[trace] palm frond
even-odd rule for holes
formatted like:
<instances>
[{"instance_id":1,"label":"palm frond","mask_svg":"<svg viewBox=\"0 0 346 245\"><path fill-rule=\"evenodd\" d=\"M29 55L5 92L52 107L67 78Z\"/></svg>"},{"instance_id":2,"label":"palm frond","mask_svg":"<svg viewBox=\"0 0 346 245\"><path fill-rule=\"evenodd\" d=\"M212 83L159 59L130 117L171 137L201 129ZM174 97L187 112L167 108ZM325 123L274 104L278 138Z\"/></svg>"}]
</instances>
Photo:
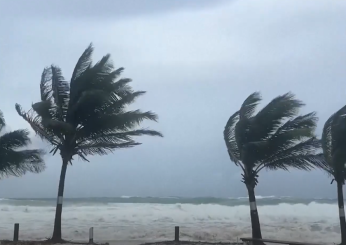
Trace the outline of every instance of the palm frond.
<instances>
[{"instance_id":1,"label":"palm frond","mask_svg":"<svg viewBox=\"0 0 346 245\"><path fill-rule=\"evenodd\" d=\"M108 54L104 56L103 55L102 59L95 64L92 69L99 75L103 75L107 76L113 71L114 67L112 62L110 58L111 57L110 54Z\"/></svg>"},{"instance_id":2,"label":"palm frond","mask_svg":"<svg viewBox=\"0 0 346 245\"><path fill-rule=\"evenodd\" d=\"M159 132L153 130L143 129L139 129L137 130L129 131L114 133L101 133L90 136L88 138L82 139L84 138L78 139L77 145L80 145L86 143L84 142L91 143L122 143L126 142L133 141L132 137L137 136L141 136L145 135L152 136L156 136L163 137L163 135Z\"/></svg>"},{"instance_id":3,"label":"palm frond","mask_svg":"<svg viewBox=\"0 0 346 245\"><path fill-rule=\"evenodd\" d=\"M344 106L335 113L330 116L324 125L323 129L322 138L322 146L324 157L328 165L321 168L329 174L333 175L336 180L343 182L346 178L346 169L345 165L346 161L346 116L345 118L346 110L346 106Z\"/></svg>"},{"instance_id":4,"label":"palm frond","mask_svg":"<svg viewBox=\"0 0 346 245\"><path fill-rule=\"evenodd\" d=\"M87 155L105 155L109 153L109 152L113 152L116 149L133 147L141 144L136 142L130 141L131 142L119 143L109 143L105 142L95 143L89 143L82 145L78 146L77 149L78 155L83 156L85 159Z\"/></svg>"},{"instance_id":5,"label":"palm frond","mask_svg":"<svg viewBox=\"0 0 346 245\"><path fill-rule=\"evenodd\" d=\"M69 114L66 119L71 122L74 118L78 118L78 116L74 116L74 114L77 109L77 104L81 104L81 101L85 101L85 95L94 93L90 91L102 91L106 94L111 95L115 91L113 82L115 78L119 76L123 70L123 68L120 68L114 71L113 70L113 66L109 59L111 57L107 54L103 59L92 67L89 67L72 82L71 83L71 87L69 109Z\"/></svg>"},{"instance_id":6,"label":"palm frond","mask_svg":"<svg viewBox=\"0 0 346 245\"><path fill-rule=\"evenodd\" d=\"M316 152L321 148L321 141L315 138L311 138L301 142L287 149L280 152L277 152L273 155L262 161L262 163L257 166L256 171L259 172L262 168L275 169L281 169L286 170L289 168L294 168L304 170L308 170L314 168L320 168L326 164L322 154ZM319 156L315 160L314 156Z\"/></svg>"},{"instance_id":7,"label":"palm frond","mask_svg":"<svg viewBox=\"0 0 346 245\"><path fill-rule=\"evenodd\" d=\"M98 112L96 113L103 114L119 114L124 112L124 108L129 105L133 103L139 97L145 94L147 92L143 91L135 91L137 92L127 93L128 94L121 96L123 97L114 97L114 95L110 95L110 97L104 99L106 99L106 100L102 105L95 108L93 109Z\"/></svg>"},{"instance_id":8,"label":"palm frond","mask_svg":"<svg viewBox=\"0 0 346 245\"><path fill-rule=\"evenodd\" d=\"M323 128L321 142L322 140L322 147L325 159L331 166L332 162L332 137L331 130L333 121L335 114L333 114L333 115L329 117L327 121L325 123Z\"/></svg>"},{"instance_id":9,"label":"palm frond","mask_svg":"<svg viewBox=\"0 0 346 245\"><path fill-rule=\"evenodd\" d=\"M53 145L61 145L61 143L60 138L51 131L44 127L41 122L41 119L33 114L34 113L28 113L24 112L19 104L16 104L15 107L18 114L26 121L27 121L36 134L42 139L46 140L52 144Z\"/></svg>"},{"instance_id":10,"label":"palm frond","mask_svg":"<svg viewBox=\"0 0 346 245\"><path fill-rule=\"evenodd\" d=\"M119 95L117 94L119 96L118 100L113 103L112 107L115 108L123 108L128 105L133 103L139 97L145 94L147 92L145 91L137 91L129 93L128 90L126 94ZM122 92L124 91L121 91L118 93ZM118 111L117 109L116 111Z\"/></svg>"},{"instance_id":11,"label":"palm frond","mask_svg":"<svg viewBox=\"0 0 346 245\"><path fill-rule=\"evenodd\" d=\"M78 101L78 96L84 91L92 89L101 89L106 91L111 89L111 85L107 79L113 71L113 65L110 59L110 54L105 55L100 61L95 64L94 66L87 69L77 78L76 77L75 81L73 85L74 86L73 102Z\"/></svg>"},{"instance_id":12,"label":"palm frond","mask_svg":"<svg viewBox=\"0 0 346 245\"><path fill-rule=\"evenodd\" d=\"M7 176L16 176L18 177L23 175L28 172L36 173L40 173L45 169L45 165L42 157L44 153L42 150L34 149L36 150L25 150L21 151L5 150L0 151L0 177Z\"/></svg>"},{"instance_id":13,"label":"palm frond","mask_svg":"<svg viewBox=\"0 0 346 245\"><path fill-rule=\"evenodd\" d=\"M46 101L42 101L32 104L32 108L37 114L39 116L42 118L47 119L55 119L55 110L53 107L51 100L44 100Z\"/></svg>"},{"instance_id":14,"label":"palm frond","mask_svg":"<svg viewBox=\"0 0 346 245\"><path fill-rule=\"evenodd\" d=\"M235 140L238 147L239 151L240 158L243 158L244 154L244 151L247 146L251 141L251 136L252 132L251 129L253 121L253 117L251 118L244 118L238 121L235 126Z\"/></svg>"},{"instance_id":15,"label":"palm frond","mask_svg":"<svg viewBox=\"0 0 346 245\"><path fill-rule=\"evenodd\" d=\"M1 136L0 137L0 149L11 149L13 150L17 148L26 146L31 142L29 136L29 131L27 130L17 130L10 132L6 133Z\"/></svg>"},{"instance_id":16,"label":"palm frond","mask_svg":"<svg viewBox=\"0 0 346 245\"><path fill-rule=\"evenodd\" d=\"M107 115L101 115L97 118L90 118L84 123L82 127L77 130L77 138L87 138L95 134L102 133L100 132L107 133L113 133L115 132L133 130L136 126L140 125L141 122L145 120L157 121L158 116L154 113L149 111L147 112L142 112L139 110L134 111L129 111L119 114L111 115L113 114Z\"/></svg>"},{"instance_id":17,"label":"palm frond","mask_svg":"<svg viewBox=\"0 0 346 245\"><path fill-rule=\"evenodd\" d=\"M60 121L64 121L66 117L68 108L69 100L69 92L70 90L68 82L66 82L63 76L60 68L52 65L51 67L52 77L52 96L54 100L54 102L56 106L55 111L56 109L56 116Z\"/></svg>"},{"instance_id":18,"label":"palm frond","mask_svg":"<svg viewBox=\"0 0 346 245\"><path fill-rule=\"evenodd\" d=\"M128 95L133 93L134 92L129 84L132 80L128 78L123 78L113 83L113 91L116 91L116 94L121 97L124 97Z\"/></svg>"},{"instance_id":19,"label":"palm frond","mask_svg":"<svg viewBox=\"0 0 346 245\"><path fill-rule=\"evenodd\" d=\"M249 96L248 97L243 103L239 111L239 114L240 120L247 118L247 119L253 116L253 115L258 104L261 100L261 96L259 92L255 92Z\"/></svg>"},{"instance_id":20,"label":"palm frond","mask_svg":"<svg viewBox=\"0 0 346 245\"><path fill-rule=\"evenodd\" d=\"M79 99L74 106L72 110L74 111L74 118L80 123L84 122L87 118L94 117L99 117L99 115L109 114L122 113L124 108L128 105L132 103L139 97L145 94L145 91L138 91L131 93L129 93L123 97L117 96L116 92L99 90L88 90L83 92Z\"/></svg>"},{"instance_id":21,"label":"palm frond","mask_svg":"<svg viewBox=\"0 0 346 245\"><path fill-rule=\"evenodd\" d=\"M317 150L321 149L321 142L320 140L315 138L316 137L313 137L306 140L300 141L294 145L284 150L275 152L275 153L264 160L266 164L270 164L272 162L277 160L278 159L292 156L305 155L315 154Z\"/></svg>"},{"instance_id":22,"label":"palm frond","mask_svg":"<svg viewBox=\"0 0 346 245\"><path fill-rule=\"evenodd\" d=\"M41 77L40 87L41 101L50 101L52 98L52 88L51 84L52 76L51 68L50 67L46 67L43 71Z\"/></svg>"},{"instance_id":23,"label":"palm frond","mask_svg":"<svg viewBox=\"0 0 346 245\"><path fill-rule=\"evenodd\" d=\"M269 164L266 164L265 167L266 168L270 170L277 170L279 169L287 171L291 168L308 171L309 170L313 169L314 167L325 166L323 154L319 154L311 154L303 155L289 156L282 158L280 158L274 161Z\"/></svg>"},{"instance_id":24,"label":"palm frond","mask_svg":"<svg viewBox=\"0 0 346 245\"><path fill-rule=\"evenodd\" d=\"M229 156L230 156L231 161L238 165L240 160L240 154L238 146L235 137L235 126L237 122L239 119L239 112L237 111L231 116L227 122L223 132L224 138Z\"/></svg>"},{"instance_id":25,"label":"palm frond","mask_svg":"<svg viewBox=\"0 0 346 245\"><path fill-rule=\"evenodd\" d=\"M316 116L316 113L313 112L302 116L299 116L293 119L287 121L285 124L278 128L276 132L270 136L270 138L266 140L268 143L266 148L263 148L263 151L261 155L261 159L265 159L272 155L277 154L293 146L298 142L307 138L311 138L315 136L314 133L318 119Z\"/></svg>"},{"instance_id":26,"label":"palm frond","mask_svg":"<svg viewBox=\"0 0 346 245\"><path fill-rule=\"evenodd\" d=\"M6 124L5 121L2 111L0 111L0 133L3 127L5 127Z\"/></svg>"},{"instance_id":27,"label":"palm frond","mask_svg":"<svg viewBox=\"0 0 346 245\"><path fill-rule=\"evenodd\" d=\"M345 149L346 151L346 136L345 138L346 132L346 116L345 118L346 112L346 104L345 106L338 110L333 116L333 118L331 127L332 147L332 155L334 155L334 152L341 148Z\"/></svg>"},{"instance_id":28,"label":"palm frond","mask_svg":"<svg viewBox=\"0 0 346 245\"><path fill-rule=\"evenodd\" d=\"M86 69L90 67L92 62L91 58L94 48L93 49L92 43L90 43L86 50L83 53L79 59L74 69L71 80L71 90L73 85L73 84L76 79L77 78L86 71Z\"/></svg>"},{"instance_id":29,"label":"palm frond","mask_svg":"<svg viewBox=\"0 0 346 245\"><path fill-rule=\"evenodd\" d=\"M280 127L285 120L290 118L298 113L299 109L304 105L300 100L295 99L294 94L290 93L286 93L286 94L279 96L274 99L266 106L258 112L254 119L251 130L250 141L257 141L268 138L270 134L276 131L278 127Z\"/></svg>"}]
</instances>

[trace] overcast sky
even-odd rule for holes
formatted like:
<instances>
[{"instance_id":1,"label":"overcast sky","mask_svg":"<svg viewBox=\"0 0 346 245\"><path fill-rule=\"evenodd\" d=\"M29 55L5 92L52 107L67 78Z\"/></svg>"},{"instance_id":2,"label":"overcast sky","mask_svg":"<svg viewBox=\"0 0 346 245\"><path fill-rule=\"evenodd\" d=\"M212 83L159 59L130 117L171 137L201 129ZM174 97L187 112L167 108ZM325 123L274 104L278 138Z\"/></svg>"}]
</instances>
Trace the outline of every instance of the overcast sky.
<instances>
[{"instance_id":1,"label":"overcast sky","mask_svg":"<svg viewBox=\"0 0 346 245\"><path fill-rule=\"evenodd\" d=\"M76 197L136 195L141 196L246 196L246 191L240 180L240 171L229 159L224 143L222 133L228 117L238 109L244 99L253 91L261 91L265 104L274 97L289 91L293 92L307 104L302 113L317 111L320 118L318 130L319 135L324 121L334 112L346 103L346 1L318 0L227 0L180 0L105 0L101 1L79 0L26 0L16 1L0 0L0 108L4 113L10 129L26 128L30 127L15 113L14 104L19 103L26 109L39 100L39 83L41 73L44 67L53 63L61 67L65 77L70 79L75 63L90 42L95 45L94 62L107 53L111 54L116 67L125 67L123 76L133 79L133 87L138 90L145 90L149 92L134 104L134 108L155 111L159 116L159 123L144 124L165 134L164 138L138 138L143 144L135 148L120 150L107 156L90 158L90 163L77 160L68 168L65 187L65 197ZM323 172L264 172L260 176L256 195L275 195L309 197L335 197L336 188ZM0 183L0 197L56 197L61 161L58 155L53 157L46 156L47 170L39 175L28 174L24 177L3 179ZM47 148L47 144L36 138L32 140L35 146Z\"/></svg>"}]
</instances>

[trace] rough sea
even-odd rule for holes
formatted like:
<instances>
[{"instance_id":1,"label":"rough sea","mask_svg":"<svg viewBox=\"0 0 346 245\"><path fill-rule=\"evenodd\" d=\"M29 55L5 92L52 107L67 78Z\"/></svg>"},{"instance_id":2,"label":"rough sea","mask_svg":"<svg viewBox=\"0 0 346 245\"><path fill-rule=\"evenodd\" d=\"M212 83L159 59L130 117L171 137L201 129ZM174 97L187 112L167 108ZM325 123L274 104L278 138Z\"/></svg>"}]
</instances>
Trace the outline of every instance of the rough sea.
<instances>
[{"instance_id":1,"label":"rough sea","mask_svg":"<svg viewBox=\"0 0 346 245\"><path fill-rule=\"evenodd\" d=\"M94 227L94 239L102 241L109 240L138 240L143 241L174 240L174 226L180 226L181 239L190 240L213 241L236 241L241 237L251 236L251 227L248 201L247 197L231 198L215 198L211 197L191 198L169 197L125 197L97 198L65 198L63 210L63 238L70 240L88 240L88 231L90 227ZM340 242L338 210L336 199L302 199L290 197L257 196L257 202L263 237L277 239L330 244ZM12 239L14 223L20 223L20 240L37 239L44 239L51 236L53 228L56 198L38 199L9 199L1 198L0 203L0 239Z\"/></svg>"}]
</instances>

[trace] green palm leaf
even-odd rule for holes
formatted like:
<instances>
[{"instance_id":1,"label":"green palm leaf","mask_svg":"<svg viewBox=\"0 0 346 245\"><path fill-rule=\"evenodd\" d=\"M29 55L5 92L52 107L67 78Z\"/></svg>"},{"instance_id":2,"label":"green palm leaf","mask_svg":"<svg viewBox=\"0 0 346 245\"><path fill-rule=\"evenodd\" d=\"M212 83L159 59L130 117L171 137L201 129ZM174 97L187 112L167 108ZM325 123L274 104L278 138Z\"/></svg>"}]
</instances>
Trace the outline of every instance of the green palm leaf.
<instances>
[{"instance_id":1,"label":"green palm leaf","mask_svg":"<svg viewBox=\"0 0 346 245\"><path fill-rule=\"evenodd\" d=\"M240 120L245 119L247 119L253 116L254 113L258 104L261 100L261 97L259 92L254 92L256 93L251 94L243 103L239 111L239 114Z\"/></svg>"},{"instance_id":2,"label":"green palm leaf","mask_svg":"<svg viewBox=\"0 0 346 245\"><path fill-rule=\"evenodd\" d=\"M323 152L326 164L322 169L333 176L338 182L344 182L346 175L346 169L345 165L346 161L346 116L346 106L344 106L335 113L330 116L324 125L323 129L322 138L322 144Z\"/></svg>"},{"instance_id":3,"label":"green palm leaf","mask_svg":"<svg viewBox=\"0 0 346 245\"><path fill-rule=\"evenodd\" d=\"M249 141L257 141L261 140L266 139L281 126L284 121L292 117L296 116L299 110L304 104L299 100L295 99L293 93L286 93L286 94L279 96L274 99L266 106L261 110L260 110L254 118L254 122L252 124L251 133Z\"/></svg>"},{"instance_id":4,"label":"green palm leaf","mask_svg":"<svg viewBox=\"0 0 346 245\"><path fill-rule=\"evenodd\" d=\"M76 79L84 73L90 67L92 63L91 56L93 52L94 48L93 50L92 42L88 47L83 53L81 57L79 59L74 69L71 80L71 87L73 87L73 85Z\"/></svg>"},{"instance_id":5,"label":"green palm leaf","mask_svg":"<svg viewBox=\"0 0 346 245\"><path fill-rule=\"evenodd\" d=\"M5 120L2 112L0 110L0 132L2 130L5 125Z\"/></svg>"},{"instance_id":6,"label":"green palm leaf","mask_svg":"<svg viewBox=\"0 0 346 245\"><path fill-rule=\"evenodd\" d=\"M231 160L232 161L237 165L239 164L240 158L240 152L236 141L235 134L235 126L239 119L239 112L237 111L230 117L226 124L225 128L223 132L224 138L226 144L227 150Z\"/></svg>"},{"instance_id":7,"label":"green palm leaf","mask_svg":"<svg viewBox=\"0 0 346 245\"><path fill-rule=\"evenodd\" d=\"M69 94L70 90L69 85L65 80L63 76L60 68L52 65L51 67L52 75L52 80L51 84L52 88L52 96L54 100L55 106L55 114L58 120L63 121L66 117L68 108L69 98Z\"/></svg>"},{"instance_id":8,"label":"green palm leaf","mask_svg":"<svg viewBox=\"0 0 346 245\"><path fill-rule=\"evenodd\" d=\"M22 150L26 147L31 143L28 130L17 130L5 133L0 136L0 177L9 176L21 176L28 172L37 173L41 172L45 169L45 165L42 157L44 153L43 151L38 149L30 150ZM5 121L2 113L0 110L0 125L5 126Z\"/></svg>"}]
</instances>

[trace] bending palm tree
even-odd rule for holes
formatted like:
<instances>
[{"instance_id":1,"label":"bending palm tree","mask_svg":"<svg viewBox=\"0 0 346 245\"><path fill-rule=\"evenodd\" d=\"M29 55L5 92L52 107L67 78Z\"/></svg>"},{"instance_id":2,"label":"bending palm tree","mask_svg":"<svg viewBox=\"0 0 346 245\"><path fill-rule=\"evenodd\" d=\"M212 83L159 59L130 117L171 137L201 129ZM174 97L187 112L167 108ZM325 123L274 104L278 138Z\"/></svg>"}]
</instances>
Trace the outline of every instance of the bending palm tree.
<instances>
[{"instance_id":1,"label":"bending palm tree","mask_svg":"<svg viewBox=\"0 0 346 245\"><path fill-rule=\"evenodd\" d=\"M39 173L45 169L43 158L42 160L43 151L38 149L30 150L19 150L19 149L27 146L30 144L29 131L25 130L17 130L0 135L0 176L8 176L10 175L18 177L24 175L26 172ZM0 110L0 133L5 125L5 121L2 113Z\"/></svg>"},{"instance_id":2,"label":"bending palm tree","mask_svg":"<svg viewBox=\"0 0 346 245\"><path fill-rule=\"evenodd\" d=\"M304 170L308 170L316 165L320 166L324 160L321 154L316 154L316 150L320 148L320 141L314 137L314 131L316 126L317 118L313 112L302 116L297 116L299 109L304 105L301 101L294 99L294 95L290 93L285 94L274 99L255 115L256 107L261 100L260 93L253 93L243 103L239 111L235 112L229 119L224 130L224 138L231 161L232 161L243 170L243 181L247 188L249 197L252 228L252 236L255 238L262 238L260 224L256 204L255 193L254 189L257 184L258 173L265 168L271 170L295 168Z\"/></svg>"},{"instance_id":3,"label":"bending palm tree","mask_svg":"<svg viewBox=\"0 0 346 245\"><path fill-rule=\"evenodd\" d=\"M341 233L341 244L346 245L346 227L344 206L343 189L343 185L345 184L346 172L346 110L346 106L344 106L327 120L324 126L322 136L322 144L324 156L326 163L322 168L334 178L332 182L335 180L337 184L337 189L339 212L340 223Z\"/></svg>"},{"instance_id":4,"label":"bending palm tree","mask_svg":"<svg viewBox=\"0 0 346 245\"><path fill-rule=\"evenodd\" d=\"M25 114L17 103L16 110L31 126L36 133L53 146L52 153L59 151L62 158L62 165L58 191L57 203L53 235L52 240L56 242L62 241L61 224L62 205L65 177L68 163L72 163L73 158L76 154L83 160L88 161L86 157L90 155L104 155L116 149L132 147L140 144L133 140L133 136L149 135L154 136L163 136L159 132L146 129L135 129L144 120L157 120L157 115L151 112L141 112L140 110L126 111L125 108L146 92L142 91L133 91L129 85L130 79L117 79L124 68L114 69L110 61L110 55L105 56L92 67L91 60L93 49L91 44L84 52L78 61L72 75L70 83L66 82L59 67L53 65L43 71L40 85L41 101L32 105L32 109Z\"/></svg>"}]
</instances>

